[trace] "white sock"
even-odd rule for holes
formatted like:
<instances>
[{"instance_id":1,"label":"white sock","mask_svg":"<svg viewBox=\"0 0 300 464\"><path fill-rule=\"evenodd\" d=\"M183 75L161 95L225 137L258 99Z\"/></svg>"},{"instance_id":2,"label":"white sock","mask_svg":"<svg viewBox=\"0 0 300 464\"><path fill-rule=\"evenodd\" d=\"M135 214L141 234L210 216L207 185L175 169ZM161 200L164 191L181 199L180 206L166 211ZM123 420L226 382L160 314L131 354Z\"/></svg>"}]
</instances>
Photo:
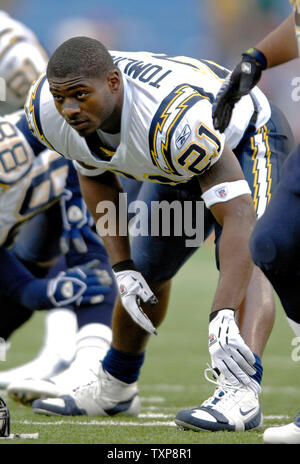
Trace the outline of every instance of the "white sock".
<instances>
[{"instance_id":1,"label":"white sock","mask_svg":"<svg viewBox=\"0 0 300 464\"><path fill-rule=\"evenodd\" d=\"M89 359L89 356L98 356L98 360L102 361L111 344L112 340L112 330L107 326L103 324L99 323L91 323L84 326L77 332L76 337L76 359Z\"/></svg>"},{"instance_id":2,"label":"white sock","mask_svg":"<svg viewBox=\"0 0 300 464\"><path fill-rule=\"evenodd\" d=\"M59 358L67 363L71 362L74 356L75 350L75 340L77 328L77 318L75 313L69 309L62 308L58 309L54 309L47 311L45 319L45 333L43 351L52 352L56 354Z\"/></svg>"}]
</instances>

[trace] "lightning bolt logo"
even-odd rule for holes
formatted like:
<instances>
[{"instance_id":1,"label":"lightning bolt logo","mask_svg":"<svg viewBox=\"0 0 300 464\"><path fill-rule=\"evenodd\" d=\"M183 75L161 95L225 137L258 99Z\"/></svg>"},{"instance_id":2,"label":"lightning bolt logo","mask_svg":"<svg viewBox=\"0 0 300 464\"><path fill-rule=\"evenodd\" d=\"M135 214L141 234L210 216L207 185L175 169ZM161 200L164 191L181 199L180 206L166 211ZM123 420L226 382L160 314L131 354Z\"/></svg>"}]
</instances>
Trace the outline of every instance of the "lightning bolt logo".
<instances>
[{"instance_id":1,"label":"lightning bolt logo","mask_svg":"<svg viewBox=\"0 0 300 464\"><path fill-rule=\"evenodd\" d=\"M178 174L173 164L171 157L171 142L172 136L176 128L183 117L190 108L201 99L208 98L200 93L195 89L186 84L182 84L175 89L163 100L153 119L149 133L150 152L153 163L159 168L170 174Z\"/></svg>"}]
</instances>

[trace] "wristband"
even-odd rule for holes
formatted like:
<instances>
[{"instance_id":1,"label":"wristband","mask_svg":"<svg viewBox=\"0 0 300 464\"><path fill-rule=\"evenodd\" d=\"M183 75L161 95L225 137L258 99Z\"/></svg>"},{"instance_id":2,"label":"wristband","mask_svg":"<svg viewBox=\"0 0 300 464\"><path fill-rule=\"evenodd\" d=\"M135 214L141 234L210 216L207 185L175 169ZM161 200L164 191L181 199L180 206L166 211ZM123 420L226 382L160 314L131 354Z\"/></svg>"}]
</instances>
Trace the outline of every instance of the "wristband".
<instances>
[{"instance_id":1,"label":"wristband","mask_svg":"<svg viewBox=\"0 0 300 464\"><path fill-rule=\"evenodd\" d=\"M115 272L119 272L127 270L132 270L137 271L136 267L133 261L134 260L128 259L115 264L112 266L112 270Z\"/></svg>"},{"instance_id":2,"label":"wristband","mask_svg":"<svg viewBox=\"0 0 300 464\"><path fill-rule=\"evenodd\" d=\"M265 56L262 52L255 48L249 48L246 52L241 55L244 57L251 57L255 59L260 65L263 70L265 70L267 67L267 60Z\"/></svg>"},{"instance_id":3,"label":"wristband","mask_svg":"<svg viewBox=\"0 0 300 464\"><path fill-rule=\"evenodd\" d=\"M213 205L217 203L223 203L242 195L247 194L251 195L251 191L249 185L246 180L243 179L241 180L229 182L225 182L221 184L215 185L202 194L201 197L205 202L205 206L209 209Z\"/></svg>"},{"instance_id":4,"label":"wristband","mask_svg":"<svg viewBox=\"0 0 300 464\"><path fill-rule=\"evenodd\" d=\"M232 310L234 312L236 311L232 308L222 308L217 310L216 310L210 313L209 318L209 322L210 322L216 317L219 312L219 311L226 310Z\"/></svg>"}]
</instances>

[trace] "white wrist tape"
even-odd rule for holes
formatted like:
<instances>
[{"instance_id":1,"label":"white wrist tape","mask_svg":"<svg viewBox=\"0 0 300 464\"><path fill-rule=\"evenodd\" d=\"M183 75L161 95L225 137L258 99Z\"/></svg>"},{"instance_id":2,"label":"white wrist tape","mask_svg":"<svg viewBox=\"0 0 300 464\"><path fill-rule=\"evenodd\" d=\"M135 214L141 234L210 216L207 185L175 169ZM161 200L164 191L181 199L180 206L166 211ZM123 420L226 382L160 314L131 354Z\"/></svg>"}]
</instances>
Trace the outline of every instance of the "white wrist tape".
<instances>
[{"instance_id":1,"label":"white wrist tape","mask_svg":"<svg viewBox=\"0 0 300 464\"><path fill-rule=\"evenodd\" d=\"M237 180L239 181L227 182L221 184L215 185L205 192L201 196L204 201L207 208L209 208L213 205L217 203L226 202L241 195L246 194L250 194L251 196L251 191L249 186L246 180Z\"/></svg>"}]
</instances>

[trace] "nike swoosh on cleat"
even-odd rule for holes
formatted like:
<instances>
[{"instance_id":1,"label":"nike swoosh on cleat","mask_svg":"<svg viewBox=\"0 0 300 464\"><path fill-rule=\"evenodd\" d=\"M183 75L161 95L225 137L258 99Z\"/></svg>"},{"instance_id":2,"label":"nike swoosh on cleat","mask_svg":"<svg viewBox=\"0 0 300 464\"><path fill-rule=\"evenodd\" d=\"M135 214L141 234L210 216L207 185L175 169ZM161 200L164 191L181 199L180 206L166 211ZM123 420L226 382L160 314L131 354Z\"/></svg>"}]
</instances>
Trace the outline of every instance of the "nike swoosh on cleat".
<instances>
[{"instance_id":1,"label":"nike swoosh on cleat","mask_svg":"<svg viewBox=\"0 0 300 464\"><path fill-rule=\"evenodd\" d=\"M252 408L246 411L242 411L241 407L240 409L240 412L242 416L245 416L257 408L255 407Z\"/></svg>"}]
</instances>

